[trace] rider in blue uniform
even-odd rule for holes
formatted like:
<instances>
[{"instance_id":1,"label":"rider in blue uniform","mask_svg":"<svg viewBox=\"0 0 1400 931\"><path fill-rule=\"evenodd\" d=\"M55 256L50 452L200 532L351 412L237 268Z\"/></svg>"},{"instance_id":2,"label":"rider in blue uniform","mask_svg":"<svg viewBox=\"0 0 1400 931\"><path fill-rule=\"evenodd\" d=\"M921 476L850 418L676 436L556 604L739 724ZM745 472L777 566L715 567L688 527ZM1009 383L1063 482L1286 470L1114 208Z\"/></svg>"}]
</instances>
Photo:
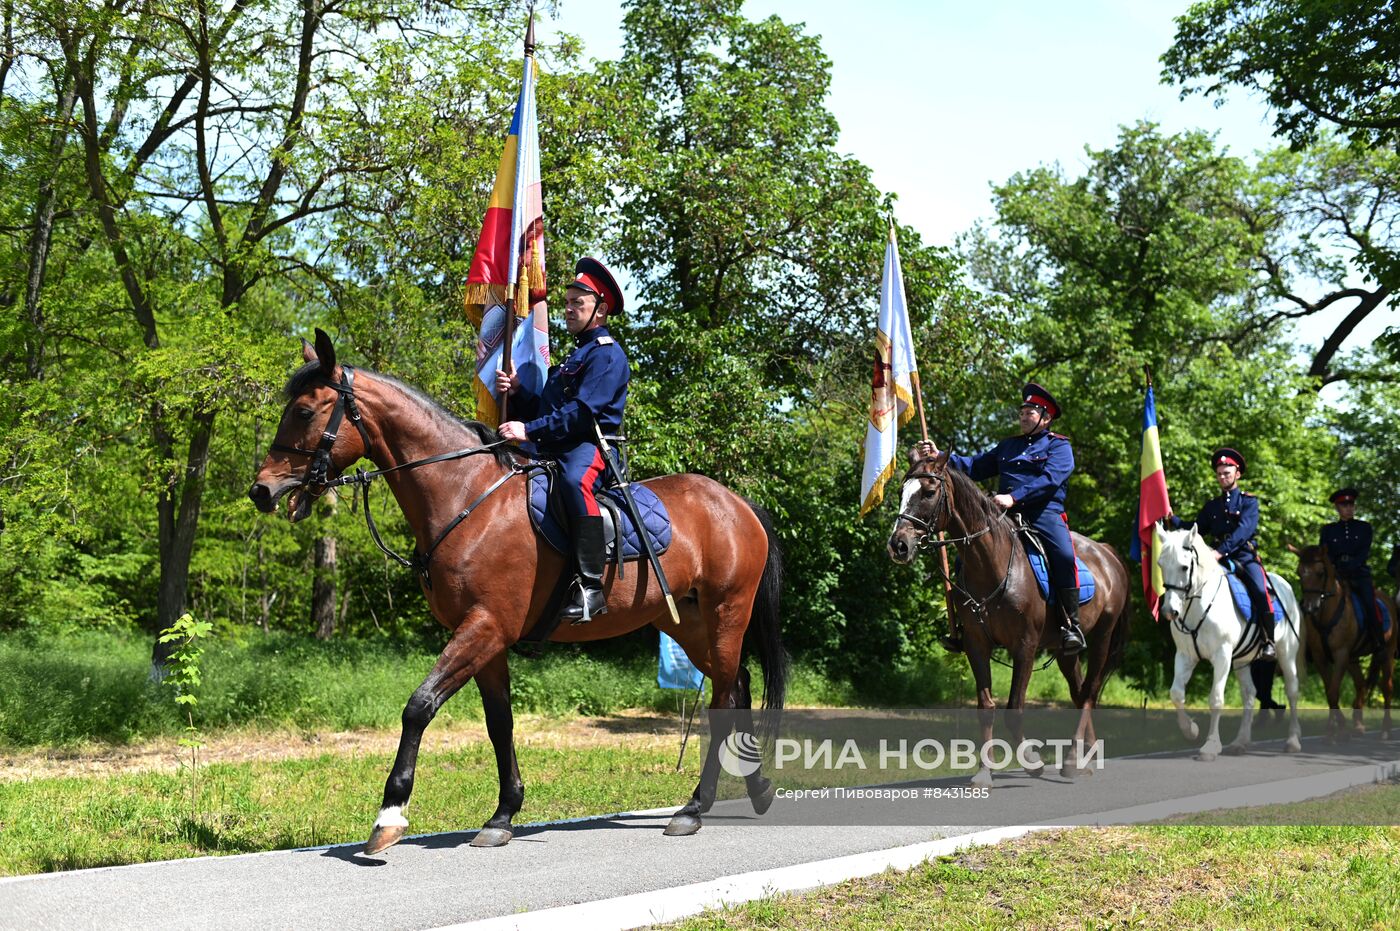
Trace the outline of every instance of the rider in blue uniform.
<instances>
[{"instance_id":1,"label":"rider in blue uniform","mask_svg":"<svg viewBox=\"0 0 1400 931\"><path fill-rule=\"evenodd\" d=\"M1084 650L1085 639L1078 622L1079 584L1076 559L1065 507L1067 483L1075 464L1069 439L1048 429L1052 421L1061 415L1061 407L1048 390L1031 382L1024 386L1019 414L1021 435L1005 439L991 449L972 456L950 454L948 464L979 481L998 475L998 492L992 500L1005 511L1019 513L1027 525L1035 530L1045 545L1050 579L1063 613L1062 652L1069 656ZM931 444L921 450L926 454L937 451Z\"/></svg>"},{"instance_id":2,"label":"rider in blue uniform","mask_svg":"<svg viewBox=\"0 0 1400 931\"><path fill-rule=\"evenodd\" d=\"M576 594L561 614L575 625L607 611L602 583L605 549L603 522L595 496L603 481L606 464L597 440L595 423L605 436L620 434L630 375L628 360L605 326L608 318L623 312L623 296L610 271L593 257L580 259L566 291L566 325L577 346L560 366L553 367L539 396L520 384L514 373L497 372L497 389L511 396L510 412L520 418L501 424L498 431L504 439L533 443L541 454L558 460L562 474L563 498L570 521L578 583Z\"/></svg>"},{"instance_id":3,"label":"rider in blue uniform","mask_svg":"<svg viewBox=\"0 0 1400 931\"><path fill-rule=\"evenodd\" d=\"M1379 617L1369 561L1372 542L1372 527L1368 522L1355 519L1357 489L1350 487L1337 490L1329 499L1335 506L1339 520L1322 526L1320 534L1320 546L1325 550L1337 573L1360 596L1366 616L1362 619L1375 646L1379 646L1382 622Z\"/></svg>"},{"instance_id":4,"label":"rider in blue uniform","mask_svg":"<svg viewBox=\"0 0 1400 931\"><path fill-rule=\"evenodd\" d=\"M1267 577L1257 555L1255 538L1258 530L1260 511L1258 498L1238 488L1239 479L1246 467L1245 457L1233 448L1223 447L1212 453L1211 460L1222 494L1203 504L1195 520L1198 531L1211 543L1217 561L1228 559L1234 563L1237 577L1243 582L1250 600L1252 617L1264 634L1264 644L1258 659L1275 661L1273 609L1267 591ZM1181 524L1180 518L1174 518L1174 524Z\"/></svg>"}]
</instances>

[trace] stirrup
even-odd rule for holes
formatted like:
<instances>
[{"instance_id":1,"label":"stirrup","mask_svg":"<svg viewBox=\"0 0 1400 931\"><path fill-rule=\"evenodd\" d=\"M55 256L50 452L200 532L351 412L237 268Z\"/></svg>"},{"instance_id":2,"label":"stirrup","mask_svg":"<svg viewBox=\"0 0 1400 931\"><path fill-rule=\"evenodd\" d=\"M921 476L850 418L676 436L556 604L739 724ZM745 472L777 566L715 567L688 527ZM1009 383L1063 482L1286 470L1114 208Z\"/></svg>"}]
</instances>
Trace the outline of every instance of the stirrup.
<instances>
[{"instance_id":1,"label":"stirrup","mask_svg":"<svg viewBox=\"0 0 1400 931\"><path fill-rule=\"evenodd\" d=\"M939 637L939 642L948 652L955 653L962 653L964 649L961 636L957 636L950 632Z\"/></svg>"},{"instance_id":2,"label":"stirrup","mask_svg":"<svg viewBox=\"0 0 1400 931\"><path fill-rule=\"evenodd\" d=\"M1086 640L1078 623L1068 627L1062 627L1062 637L1061 652L1067 656L1077 655L1086 648Z\"/></svg>"},{"instance_id":3,"label":"stirrup","mask_svg":"<svg viewBox=\"0 0 1400 931\"><path fill-rule=\"evenodd\" d=\"M1260 652L1257 659L1269 661L1277 661L1277 655L1274 643L1272 639L1266 636L1264 639Z\"/></svg>"}]
</instances>

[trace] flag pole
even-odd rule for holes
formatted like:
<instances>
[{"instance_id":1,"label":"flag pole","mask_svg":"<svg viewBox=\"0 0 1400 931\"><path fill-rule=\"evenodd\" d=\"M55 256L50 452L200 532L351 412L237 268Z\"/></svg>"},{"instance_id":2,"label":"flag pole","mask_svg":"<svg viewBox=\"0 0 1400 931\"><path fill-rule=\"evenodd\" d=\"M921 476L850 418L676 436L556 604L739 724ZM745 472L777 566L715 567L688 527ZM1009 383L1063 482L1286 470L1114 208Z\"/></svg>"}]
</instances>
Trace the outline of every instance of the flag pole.
<instances>
[{"instance_id":1,"label":"flag pole","mask_svg":"<svg viewBox=\"0 0 1400 931\"><path fill-rule=\"evenodd\" d=\"M513 344L516 326L516 292L518 288L516 275L510 275L509 293L506 298L502 353L502 370L509 374L513 365ZM535 40L532 3L529 8L527 29L524 39L524 69L532 68ZM510 243L512 268L519 274L520 242ZM508 420L509 392L501 395L499 421L503 423ZM518 141L516 176L518 185L520 176L519 158L526 147ZM528 81L528 72L522 72L522 82ZM522 205L515 203L512 210L520 210ZM527 268L524 273L529 274Z\"/></svg>"}]
</instances>

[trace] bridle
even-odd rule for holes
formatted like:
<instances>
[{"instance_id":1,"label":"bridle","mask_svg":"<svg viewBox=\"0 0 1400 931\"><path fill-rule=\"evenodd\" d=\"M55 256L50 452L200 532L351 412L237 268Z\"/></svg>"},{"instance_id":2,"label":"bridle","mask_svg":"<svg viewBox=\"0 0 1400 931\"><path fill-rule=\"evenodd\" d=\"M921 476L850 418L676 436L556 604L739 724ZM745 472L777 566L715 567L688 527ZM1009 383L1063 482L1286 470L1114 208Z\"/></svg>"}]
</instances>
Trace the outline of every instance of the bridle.
<instances>
[{"instance_id":1,"label":"bridle","mask_svg":"<svg viewBox=\"0 0 1400 931\"><path fill-rule=\"evenodd\" d=\"M286 454L305 456L311 459L306 475L299 487L313 488L319 486L321 490L312 492L313 497L321 497L330 486L335 477L330 475L332 468L331 450L338 438L338 433L344 416L348 413L352 423L357 429L364 443L364 458L372 458L372 444L363 423L353 390L354 369L346 364L342 369L341 381L337 384L327 379L324 384L337 392L337 399L318 446L314 450L273 442L269 449ZM287 410L298 400L292 397L284 408L282 417L285 418Z\"/></svg>"},{"instance_id":2,"label":"bridle","mask_svg":"<svg viewBox=\"0 0 1400 931\"><path fill-rule=\"evenodd\" d=\"M317 448L313 450L273 442L269 448L274 451L310 457L311 461L305 476L294 488L304 488L314 497L319 498L331 489L347 485L360 487L363 491L364 513L372 539L382 552L400 565L418 572L425 587L431 588L429 566L432 555L445 538L483 502L513 477L542 467L513 462L508 470L453 518L436 537L425 553L415 550L411 557L405 557L392 550L383 542L372 515L369 497L370 486L374 479L395 472L490 452L507 443L504 439L478 446L465 448L412 461L384 469L369 470L357 469L352 475L341 475L339 469L333 470L331 455L343 418L347 415L360 434L364 444L363 458L371 458L373 448L354 394L354 368L344 365L340 384L327 380L323 383L338 393L337 400ZM284 408L283 418L297 399L293 397Z\"/></svg>"},{"instance_id":3,"label":"bridle","mask_svg":"<svg viewBox=\"0 0 1400 931\"><path fill-rule=\"evenodd\" d=\"M904 483L914 479L935 479L938 491L933 511L927 521L904 510L898 516L894 527L897 532L901 521L907 521L922 531L915 543L916 549L932 549L967 543L991 532L992 527L990 521L978 531L958 537L934 538L939 531L936 525L940 523L946 525L946 518L952 516L950 480L946 463L942 469L910 472L905 475ZM1001 581L991 593L981 598L974 595L963 586L936 561L935 566L945 582L957 593L961 601L969 607L980 624L986 629L987 607L1005 592L1009 583L1016 548L1013 541L1008 548L1008 562Z\"/></svg>"},{"instance_id":4,"label":"bridle","mask_svg":"<svg viewBox=\"0 0 1400 931\"><path fill-rule=\"evenodd\" d=\"M1199 660L1206 659L1199 648L1198 635L1208 616L1207 603L1203 597L1204 581L1200 586L1196 585L1196 570L1201 557L1193 545L1190 549L1191 557L1188 561L1188 568L1185 586L1163 582L1163 590L1178 592L1183 598L1183 608L1178 612L1175 624L1176 628L1191 637L1193 647ZM1186 621L1193 603L1201 604L1200 621L1193 627L1188 626ZM1212 604L1219 593L1220 584L1227 584L1223 570L1215 593L1208 602Z\"/></svg>"}]
</instances>

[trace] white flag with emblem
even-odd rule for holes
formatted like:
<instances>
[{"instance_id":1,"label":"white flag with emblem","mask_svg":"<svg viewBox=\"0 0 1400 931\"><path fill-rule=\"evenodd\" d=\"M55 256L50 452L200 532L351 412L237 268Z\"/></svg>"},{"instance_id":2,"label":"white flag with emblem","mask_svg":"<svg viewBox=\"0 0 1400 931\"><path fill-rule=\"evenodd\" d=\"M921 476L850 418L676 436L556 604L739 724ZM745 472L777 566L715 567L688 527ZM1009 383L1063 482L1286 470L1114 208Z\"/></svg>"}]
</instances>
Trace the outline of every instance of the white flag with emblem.
<instances>
[{"instance_id":1,"label":"white flag with emblem","mask_svg":"<svg viewBox=\"0 0 1400 931\"><path fill-rule=\"evenodd\" d=\"M894 228L891 226L884 263L879 312L876 334L870 410L865 441L860 512L862 516L881 502L885 484L894 473L897 453L897 428L907 423L914 413L914 394L917 375L912 330L910 325Z\"/></svg>"}]
</instances>

